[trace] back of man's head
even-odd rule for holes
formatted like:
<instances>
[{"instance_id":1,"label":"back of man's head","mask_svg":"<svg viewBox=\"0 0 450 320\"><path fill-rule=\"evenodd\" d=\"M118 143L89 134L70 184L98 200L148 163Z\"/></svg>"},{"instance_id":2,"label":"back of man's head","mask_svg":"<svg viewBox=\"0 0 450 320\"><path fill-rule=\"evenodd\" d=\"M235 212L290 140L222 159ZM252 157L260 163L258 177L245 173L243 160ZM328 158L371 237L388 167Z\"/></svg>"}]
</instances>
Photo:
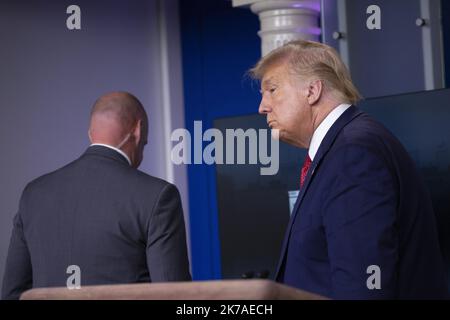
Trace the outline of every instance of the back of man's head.
<instances>
[{"instance_id":1,"label":"back of man's head","mask_svg":"<svg viewBox=\"0 0 450 320\"><path fill-rule=\"evenodd\" d=\"M355 104L361 99L359 92L353 84L348 70L336 51L330 46L317 42L302 40L297 40L289 42L282 46L272 51L262 58L259 61L249 72L253 78L261 80L268 69L273 66L280 63L287 63L292 74L302 79L313 80L322 80L324 83L324 87L337 96L338 100Z\"/></svg>"},{"instance_id":2,"label":"back of man's head","mask_svg":"<svg viewBox=\"0 0 450 320\"><path fill-rule=\"evenodd\" d=\"M127 92L111 92L102 96L95 102L91 112L89 132L89 137L92 143L104 144L112 146L122 150L127 154L134 167L138 167L142 159L143 148L147 142L148 126L148 120L147 115L140 101L133 95Z\"/></svg>"}]
</instances>

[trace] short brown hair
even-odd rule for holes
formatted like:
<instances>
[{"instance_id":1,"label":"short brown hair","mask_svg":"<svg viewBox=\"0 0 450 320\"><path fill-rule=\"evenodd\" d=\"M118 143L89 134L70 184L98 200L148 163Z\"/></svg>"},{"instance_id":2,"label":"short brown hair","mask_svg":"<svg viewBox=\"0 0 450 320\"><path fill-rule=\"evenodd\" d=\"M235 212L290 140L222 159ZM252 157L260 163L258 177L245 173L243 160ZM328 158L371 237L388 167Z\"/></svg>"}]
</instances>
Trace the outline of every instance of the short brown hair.
<instances>
[{"instance_id":1,"label":"short brown hair","mask_svg":"<svg viewBox=\"0 0 450 320\"><path fill-rule=\"evenodd\" d=\"M344 63L343 63L335 49L327 45L317 42L302 40L298 40L289 42L282 46L272 51L258 61L258 62L249 72L250 76L255 79L261 80L268 68L277 63L287 62L294 75L308 78L315 77L323 81L325 87L337 93L342 100L355 104L362 98L360 94L352 82L350 74Z\"/></svg>"}]
</instances>

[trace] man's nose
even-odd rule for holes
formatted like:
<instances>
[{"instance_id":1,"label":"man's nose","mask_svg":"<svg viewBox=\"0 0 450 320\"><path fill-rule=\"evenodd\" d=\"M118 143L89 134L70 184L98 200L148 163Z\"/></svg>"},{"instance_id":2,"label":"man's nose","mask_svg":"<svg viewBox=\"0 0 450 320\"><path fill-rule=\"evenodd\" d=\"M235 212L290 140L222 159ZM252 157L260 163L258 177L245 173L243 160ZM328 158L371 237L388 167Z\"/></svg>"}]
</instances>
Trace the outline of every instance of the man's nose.
<instances>
[{"instance_id":1,"label":"man's nose","mask_svg":"<svg viewBox=\"0 0 450 320\"><path fill-rule=\"evenodd\" d=\"M263 97L261 100L258 111L260 115L261 114L265 114L269 113L271 109L268 103L267 104L267 100Z\"/></svg>"}]
</instances>

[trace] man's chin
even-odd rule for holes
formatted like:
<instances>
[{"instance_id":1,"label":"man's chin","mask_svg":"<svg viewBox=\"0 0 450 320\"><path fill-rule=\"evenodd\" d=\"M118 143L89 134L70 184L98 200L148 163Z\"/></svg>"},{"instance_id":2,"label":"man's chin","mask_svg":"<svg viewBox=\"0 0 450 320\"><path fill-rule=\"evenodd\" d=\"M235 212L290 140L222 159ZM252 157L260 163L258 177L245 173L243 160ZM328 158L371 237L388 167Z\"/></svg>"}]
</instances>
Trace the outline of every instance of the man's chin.
<instances>
[{"instance_id":1,"label":"man's chin","mask_svg":"<svg viewBox=\"0 0 450 320\"><path fill-rule=\"evenodd\" d=\"M272 139L280 141L287 143L289 143L289 139L286 139L286 136L278 129L271 129L271 133Z\"/></svg>"},{"instance_id":2,"label":"man's chin","mask_svg":"<svg viewBox=\"0 0 450 320\"><path fill-rule=\"evenodd\" d=\"M280 140L280 130L278 129L271 129L271 133L272 139L276 140Z\"/></svg>"}]
</instances>

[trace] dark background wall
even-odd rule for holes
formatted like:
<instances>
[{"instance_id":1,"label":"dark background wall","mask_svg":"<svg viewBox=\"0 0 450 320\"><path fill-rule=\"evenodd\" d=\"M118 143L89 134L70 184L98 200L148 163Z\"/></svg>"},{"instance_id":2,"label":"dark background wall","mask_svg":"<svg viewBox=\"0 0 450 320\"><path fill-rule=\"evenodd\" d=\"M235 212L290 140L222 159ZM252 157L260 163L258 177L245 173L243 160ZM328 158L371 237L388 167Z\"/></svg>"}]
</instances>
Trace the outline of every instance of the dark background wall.
<instances>
[{"instance_id":1,"label":"dark background wall","mask_svg":"<svg viewBox=\"0 0 450 320\"><path fill-rule=\"evenodd\" d=\"M422 30L415 25L415 21L420 15L420 0L414 0L347 0L347 24L348 32L349 64L353 80L364 97L369 98L425 90L422 44ZM366 10L369 5L378 5L381 9L381 30L369 30L366 26L367 15Z\"/></svg>"}]
</instances>

